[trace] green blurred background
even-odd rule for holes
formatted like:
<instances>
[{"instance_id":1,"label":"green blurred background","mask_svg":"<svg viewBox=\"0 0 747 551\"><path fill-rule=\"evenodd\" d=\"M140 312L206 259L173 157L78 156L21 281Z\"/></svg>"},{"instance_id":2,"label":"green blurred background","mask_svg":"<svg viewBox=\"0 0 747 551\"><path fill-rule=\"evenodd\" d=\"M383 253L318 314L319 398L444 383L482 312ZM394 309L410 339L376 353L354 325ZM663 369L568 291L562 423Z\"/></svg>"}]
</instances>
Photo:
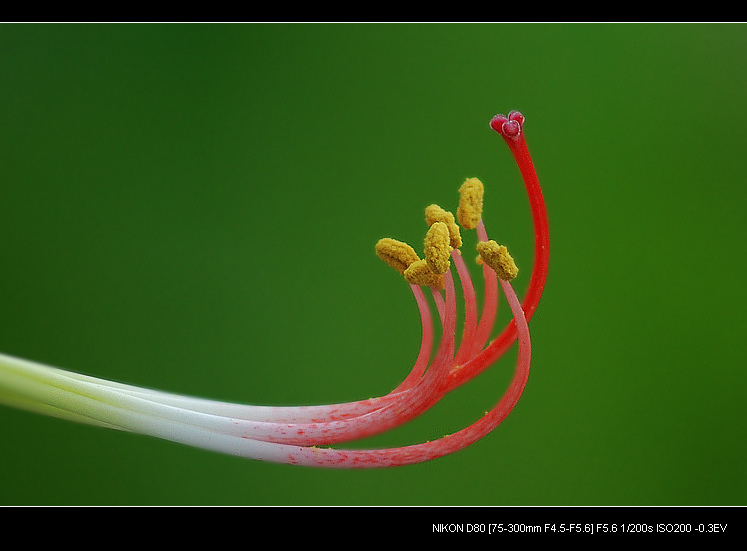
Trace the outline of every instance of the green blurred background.
<instances>
[{"instance_id":1,"label":"green blurred background","mask_svg":"<svg viewBox=\"0 0 747 551\"><path fill-rule=\"evenodd\" d=\"M0 25L0 351L122 382L242 403L303 404L364 398L387 392L401 380L416 356L420 335L418 312L406 284L372 254L375 241L387 235L419 245L423 235L422 208L433 201L453 210L462 179L476 175L487 185L485 220L493 238L508 245L524 274L515 283L521 294L532 264L532 227L523 185L507 147L487 125L493 114L518 108L527 116L526 135L544 190L552 228L551 270L543 301L531 324L534 358L529 385L517 409L494 433L464 451L424 465L373 471L318 470L244 460L137 435L77 425L3 407L0 411L0 503L14 505L746 505L745 387L745 127L747 123L747 27L742 25L486 24L12 25ZM513 353L410 425L359 444L389 446L435 438L474 421L497 400L513 367Z\"/></svg>"}]
</instances>

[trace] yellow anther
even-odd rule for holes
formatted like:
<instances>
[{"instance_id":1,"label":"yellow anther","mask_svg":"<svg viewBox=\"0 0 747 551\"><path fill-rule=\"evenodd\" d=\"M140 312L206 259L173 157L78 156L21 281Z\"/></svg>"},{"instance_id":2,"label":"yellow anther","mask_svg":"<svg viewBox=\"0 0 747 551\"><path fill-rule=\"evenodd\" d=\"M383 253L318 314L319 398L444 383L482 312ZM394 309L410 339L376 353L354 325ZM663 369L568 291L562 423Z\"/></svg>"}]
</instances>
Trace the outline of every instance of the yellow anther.
<instances>
[{"instance_id":1,"label":"yellow anther","mask_svg":"<svg viewBox=\"0 0 747 551\"><path fill-rule=\"evenodd\" d=\"M457 210L457 219L460 225L466 229L472 229L476 228L481 218L483 205L484 187L481 181L476 178L467 178L459 189L460 197L459 206Z\"/></svg>"},{"instance_id":2,"label":"yellow anther","mask_svg":"<svg viewBox=\"0 0 747 551\"><path fill-rule=\"evenodd\" d=\"M375 247L376 253L381 259L400 273L404 274L405 270L414 262L418 261L419 257L413 248L406 243L389 238L383 238L378 241Z\"/></svg>"},{"instance_id":3,"label":"yellow anther","mask_svg":"<svg viewBox=\"0 0 747 551\"><path fill-rule=\"evenodd\" d=\"M448 226L442 222L435 222L430 227L426 235L424 242L424 253L425 259L429 267L434 273L441 274L445 273L450 267L450 253L451 249L450 242L450 236Z\"/></svg>"},{"instance_id":4,"label":"yellow anther","mask_svg":"<svg viewBox=\"0 0 747 551\"><path fill-rule=\"evenodd\" d=\"M513 259L505 247L492 240L485 242L478 242L477 249L484 262L495 271L500 279L507 280L513 280L518 274L518 269Z\"/></svg>"},{"instance_id":5,"label":"yellow anther","mask_svg":"<svg viewBox=\"0 0 747 551\"><path fill-rule=\"evenodd\" d=\"M441 274L434 273L429 267L425 260L419 260L411 264L404 273L404 277L409 283L422 286L431 286L439 290L444 289L444 276Z\"/></svg>"},{"instance_id":6,"label":"yellow anther","mask_svg":"<svg viewBox=\"0 0 747 551\"><path fill-rule=\"evenodd\" d=\"M450 237L450 243L452 248L457 249L462 246L462 241L459 226L456 224L454 216L451 212L446 211L436 204L432 204L425 209L425 217L426 223L430 226L437 222L442 222L446 224L448 228Z\"/></svg>"}]
</instances>

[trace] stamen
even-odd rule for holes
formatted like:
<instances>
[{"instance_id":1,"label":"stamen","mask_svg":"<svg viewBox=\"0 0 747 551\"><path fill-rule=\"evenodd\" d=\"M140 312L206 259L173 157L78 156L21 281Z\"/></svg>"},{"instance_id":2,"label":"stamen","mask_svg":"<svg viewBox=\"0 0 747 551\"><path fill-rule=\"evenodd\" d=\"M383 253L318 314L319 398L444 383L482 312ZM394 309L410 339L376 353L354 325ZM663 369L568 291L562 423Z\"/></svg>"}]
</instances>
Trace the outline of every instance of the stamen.
<instances>
[{"instance_id":1,"label":"stamen","mask_svg":"<svg viewBox=\"0 0 747 551\"><path fill-rule=\"evenodd\" d=\"M434 273L430 268L425 260L419 260L414 262L405 270L404 275L405 279L411 284L423 286L430 286L441 291L444 287L444 276L441 274Z\"/></svg>"},{"instance_id":2,"label":"stamen","mask_svg":"<svg viewBox=\"0 0 747 551\"><path fill-rule=\"evenodd\" d=\"M390 238L383 238L378 241L375 247L377 256L401 274L403 274L411 264L419 260L419 256L411 246L403 242Z\"/></svg>"},{"instance_id":3,"label":"stamen","mask_svg":"<svg viewBox=\"0 0 747 551\"><path fill-rule=\"evenodd\" d=\"M437 222L442 222L446 224L449 230L451 246L452 248L457 249L462 246L462 240L459 227L455 221L454 215L435 204L431 204L425 210L425 217L426 223L430 226Z\"/></svg>"},{"instance_id":4,"label":"stamen","mask_svg":"<svg viewBox=\"0 0 747 551\"><path fill-rule=\"evenodd\" d=\"M477 249L484 262L495 271L500 279L509 281L515 278L518 274L518 269L513 259L505 246L499 245L493 240L485 242L478 242Z\"/></svg>"},{"instance_id":5,"label":"stamen","mask_svg":"<svg viewBox=\"0 0 747 551\"><path fill-rule=\"evenodd\" d=\"M466 229L475 229L480 221L483 207L484 186L480 180L476 178L467 178L459 189L460 197L459 206L457 210L457 219L460 225Z\"/></svg>"},{"instance_id":6,"label":"stamen","mask_svg":"<svg viewBox=\"0 0 747 551\"><path fill-rule=\"evenodd\" d=\"M429 228L425 240L425 259L421 260L413 248L401 241L385 238L376 243L376 255L403 275L411 285L423 323L423 335L417 361L405 381L389 394L366 400L318 406L248 406L176 395L113 382L0 355L0 402L76 421L136 432L236 455L277 462L332 467L381 467L410 464L433 459L466 447L494 429L515 406L527 382L532 349L527 324L541 297L547 272L549 239L546 214L538 179L524 140L524 116L514 110L506 117L498 114L490 123L506 141L519 166L526 185L535 226L535 263L523 305L509 283L519 272L506 248L489 239L481 216L483 187L478 179L468 178L460 189L459 224L477 232L479 259L485 279L484 307L479 318L473 285L460 251L461 235L453 215L434 204L425 209ZM448 392L478 374L500 357L516 339L519 345L517 367L508 391L490 412L470 426L438 440L403 447L367 450L323 449L317 445L341 442L371 435L394 427L426 411ZM486 347L496 315L498 277L514 320ZM455 356L457 310L454 279L449 265L452 261L456 267L464 297L464 331ZM442 324L441 338L432 360L433 326L428 305L421 286L429 286Z\"/></svg>"},{"instance_id":7,"label":"stamen","mask_svg":"<svg viewBox=\"0 0 747 551\"><path fill-rule=\"evenodd\" d=\"M450 265L449 259L451 250L450 241L450 233L447 225L443 222L435 222L430 227L426 235L424 242L424 255L429 268L436 274L443 274L449 269Z\"/></svg>"}]
</instances>

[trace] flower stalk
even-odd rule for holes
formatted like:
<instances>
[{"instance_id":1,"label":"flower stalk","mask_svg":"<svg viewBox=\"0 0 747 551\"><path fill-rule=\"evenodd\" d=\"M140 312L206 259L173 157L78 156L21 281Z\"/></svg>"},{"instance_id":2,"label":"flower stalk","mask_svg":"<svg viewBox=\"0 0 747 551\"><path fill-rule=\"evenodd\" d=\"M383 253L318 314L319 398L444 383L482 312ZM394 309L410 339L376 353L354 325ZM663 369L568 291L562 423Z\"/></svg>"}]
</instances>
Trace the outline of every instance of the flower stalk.
<instances>
[{"instance_id":1,"label":"flower stalk","mask_svg":"<svg viewBox=\"0 0 747 551\"><path fill-rule=\"evenodd\" d=\"M531 346L528 325L540 299L547 275L549 240L546 212L539 183L523 135L524 116L514 111L507 117L496 115L490 125L504 138L516 160L525 183L534 220L535 256L529 287L521 303L510 282L519 272L506 248L489 239L482 216L484 185L475 178L468 178L461 188L457 217L433 204L424 212L428 229L424 242L424 260L408 244L389 238L381 239L375 248L379 257L401 274L410 286L423 323L420 351L410 373L386 396L337 404L304 406L253 406L185 396L118 383L0 354L0 403L72 421L149 435L192 446L259 460L307 466L358 468L399 466L427 461L458 451L484 437L503 421L517 403L527 383L531 359ZM492 409L468 427L440 439L402 447L378 449L342 449L327 447L384 432L421 415L447 394L491 366L518 340L518 353L514 375L508 389ZM477 231L479 259L484 279L484 295L481 309L462 251L460 228ZM513 318L491 343L499 291L506 297ZM464 322L457 347L457 297L454 272L462 290ZM433 355L435 329L426 290L430 292L440 325L440 340Z\"/></svg>"}]
</instances>

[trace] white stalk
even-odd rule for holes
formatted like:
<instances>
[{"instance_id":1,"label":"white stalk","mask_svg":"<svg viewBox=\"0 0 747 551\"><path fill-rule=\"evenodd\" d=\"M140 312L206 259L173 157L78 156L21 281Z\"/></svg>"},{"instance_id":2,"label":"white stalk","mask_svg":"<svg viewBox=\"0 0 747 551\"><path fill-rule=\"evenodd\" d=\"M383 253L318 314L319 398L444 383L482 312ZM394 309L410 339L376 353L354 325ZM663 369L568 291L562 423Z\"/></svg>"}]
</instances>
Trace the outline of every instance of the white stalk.
<instances>
[{"instance_id":1,"label":"white stalk","mask_svg":"<svg viewBox=\"0 0 747 551\"><path fill-rule=\"evenodd\" d=\"M281 423L317 422L324 419L345 418L366 414L390 404L406 392L349 403L311 406L264 406L239 404L182 395L125 384L81 374L0 353L0 402L33 411L79 421L84 417L86 421L101 425L101 421L89 419L87 413L82 414L74 396L96 397L103 401L113 401L117 403L141 404L147 408L146 402L151 402L160 406L238 420Z\"/></svg>"}]
</instances>

